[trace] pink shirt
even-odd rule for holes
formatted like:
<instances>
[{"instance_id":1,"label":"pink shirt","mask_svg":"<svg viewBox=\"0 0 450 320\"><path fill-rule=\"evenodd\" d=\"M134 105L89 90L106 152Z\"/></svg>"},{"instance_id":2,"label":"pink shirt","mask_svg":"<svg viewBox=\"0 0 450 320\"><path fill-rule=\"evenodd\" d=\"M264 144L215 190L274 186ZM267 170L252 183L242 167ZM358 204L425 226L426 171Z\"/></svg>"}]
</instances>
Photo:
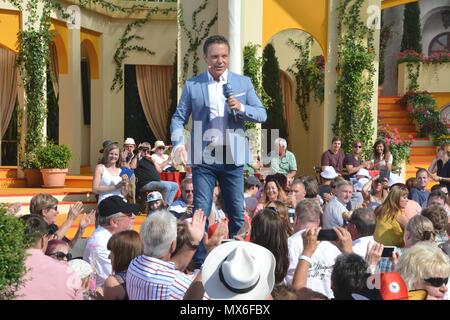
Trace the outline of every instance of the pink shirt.
<instances>
[{"instance_id":1,"label":"pink shirt","mask_svg":"<svg viewBox=\"0 0 450 320\"><path fill-rule=\"evenodd\" d=\"M18 300L82 300L81 281L75 272L68 271L68 266L64 262L58 261L50 257L45 255L43 251L39 249L28 249L27 252L26 264L27 272L24 277L23 285L20 289L16 296Z\"/></svg>"}]
</instances>

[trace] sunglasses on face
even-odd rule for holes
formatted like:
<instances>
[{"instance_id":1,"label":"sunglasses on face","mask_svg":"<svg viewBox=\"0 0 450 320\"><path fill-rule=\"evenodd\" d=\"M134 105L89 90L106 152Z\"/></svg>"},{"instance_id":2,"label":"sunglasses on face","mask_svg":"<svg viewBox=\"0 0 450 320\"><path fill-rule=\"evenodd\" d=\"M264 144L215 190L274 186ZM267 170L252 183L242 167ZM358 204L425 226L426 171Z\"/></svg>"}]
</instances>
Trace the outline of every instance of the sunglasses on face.
<instances>
[{"instance_id":1,"label":"sunglasses on face","mask_svg":"<svg viewBox=\"0 0 450 320\"><path fill-rule=\"evenodd\" d=\"M53 210L58 211L58 206L56 205L54 206L47 207L47 209L55 209Z\"/></svg>"},{"instance_id":2,"label":"sunglasses on face","mask_svg":"<svg viewBox=\"0 0 450 320\"><path fill-rule=\"evenodd\" d=\"M352 147L356 148L360 148L358 149L362 148L362 145L355 145Z\"/></svg>"},{"instance_id":3,"label":"sunglasses on face","mask_svg":"<svg viewBox=\"0 0 450 320\"><path fill-rule=\"evenodd\" d=\"M423 280L432 286L435 287L440 287L444 284L446 284L447 286L448 280L450 278L441 278L438 277L434 278L428 278Z\"/></svg>"},{"instance_id":4,"label":"sunglasses on face","mask_svg":"<svg viewBox=\"0 0 450 320\"><path fill-rule=\"evenodd\" d=\"M65 254L64 252L55 252L51 254L50 255L50 256L54 256L58 259L56 260L62 260L67 259L65 260L70 261L72 258L72 254L70 253Z\"/></svg>"},{"instance_id":5,"label":"sunglasses on face","mask_svg":"<svg viewBox=\"0 0 450 320\"><path fill-rule=\"evenodd\" d=\"M184 190L185 193L193 193L193 190Z\"/></svg>"}]
</instances>

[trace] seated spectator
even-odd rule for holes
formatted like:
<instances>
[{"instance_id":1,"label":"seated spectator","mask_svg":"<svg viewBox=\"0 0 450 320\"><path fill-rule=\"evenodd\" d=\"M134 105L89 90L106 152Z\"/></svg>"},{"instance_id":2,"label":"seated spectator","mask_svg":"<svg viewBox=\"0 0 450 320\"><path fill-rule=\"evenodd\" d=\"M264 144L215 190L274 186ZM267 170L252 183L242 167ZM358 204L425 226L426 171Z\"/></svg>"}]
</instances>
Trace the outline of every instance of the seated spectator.
<instances>
[{"instance_id":1,"label":"seated spectator","mask_svg":"<svg viewBox=\"0 0 450 320\"><path fill-rule=\"evenodd\" d=\"M81 286L83 294L83 300L89 300L94 297L90 297L89 288L89 280L91 275L94 271L91 265L85 261L81 259L73 259L69 261L68 262L68 268L69 272L74 273L76 274L81 284Z\"/></svg>"},{"instance_id":2,"label":"seated spectator","mask_svg":"<svg viewBox=\"0 0 450 320\"><path fill-rule=\"evenodd\" d=\"M42 216L34 214L30 214L21 218L25 226L25 236L28 241L30 246L26 251L27 255L25 260L26 272L23 278L23 282L16 295L17 299L22 300L82 300L81 281L70 281L74 274L69 272L67 264L58 261L44 254L50 237L49 232L49 226Z\"/></svg>"},{"instance_id":3,"label":"seated spectator","mask_svg":"<svg viewBox=\"0 0 450 320\"><path fill-rule=\"evenodd\" d=\"M315 200L309 199L305 199L298 204L296 208L296 216L294 224L294 229L295 233L288 239L289 261L289 266L287 275L284 281L285 284L292 284L294 276L299 260L304 249L302 234L308 229L318 228L320 223L321 209ZM336 258L341 252L336 246L327 241L321 241L317 248L310 258L312 264L309 268L310 272L308 272L307 277L306 286L311 289L332 298L333 294L331 288L331 272Z\"/></svg>"},{"instance_id":4,"label":"seated spectator","mask_svg":"<svg viewBox=\"0 0 450 320\"><path fill-rule=\"evenodd\" d=\"M410 219L405 229L404 234L404 238L405 248L409 248L419 242L424 241L429 241L433 242L435 238L436 234L432 223L429 219L422 215L417 215Z\"/></svg>"},{"instance_id":5,"label":"seated spectator","mask_svg":"<svg viewBox=\"0 0 450 320\"><path fill-rule=\"evenodd\" d=\"M276 261L275 272L275 283L277 284L281 283L286 276L289 264L289 256L287 242L288 237L286 233L284 223L277 213L277 211L269 209L274 207L268 207L258 214L252 221L251 236L250 241L267 249L274 255Z\"/></svg>"},{"instance_id":6,"label":"seated spectator","mask_svg":"<svg viewBox=\"0 0 450 320\"><path fill-rule=\"evenodd\" d=\"M379 179L379 174L377 176L369 180L363 187L361 191L364 200L367 206L372 209L375 209L385 201L389 192L388 187L384 182Z\"/></svg>"},{"instance_id":7,"label":"seated spectator","mask_svg":"<svg viewBox=\"0 0 450 320\"><path fill-rule=\"evenodd\" d=\"M374 242L373 235L375 230L376 222L376 218L374 213L372 209L368 208L361 208L354 210L349 220L349 224L347 225L347 229L350 233L352 237L353 241L352 245L354 253L359 255L364 259L366 258L367 250L369 243Z\"/></svg>"},{"instance_id":8,"label":"seated spectator","mask_svg":"<svg viewBox=\"0 0 450 320\"><path fill-rule=\"evenodd\" d=\"M155 212L163 209L167 209L168 207L167 203L164 201L162 196L160 192L156 191L153 191L147 194L147 212L149 215Z\"/></svg>"},{"instance_id":9,"label":"seated spectator","mask_svg":"<svg viewBox=\"0 0 450 320\"><path fill-rule=\"evenodd\" d=\"M260 183L259 179L254 176L250 176L244 179L244 200L246 209L248 213L252 216L253 216L255 210L258 204L258 200L256 197L256 195L258 191L261 186L261 181Z\"/></svg>"},{"instance_id":10,"label":"seated spectator","mask_svg":"<svg viewBox=\"0 0 450 320\"><path fill-rule=\"evenodd\" d=\"M353 300L352 293L358 292L364 290L367 286L367 281L370 274L367 273L368 265L364 259L360 255L353 253L348 254L342 254L337 257L335 262L331 276L331 285L335 300Z\"/></svg>"},{"instance_id":11,"label":"seated spectator","mask_svg":"<svg viewBox=\"0 0 450 320\"><path fill-rule=\"evenodd\" d=\"M133 229L135 214L139 213L140 209L137 205L126 203L122 197L116 196L111 196L102 201L98 207L99 224L88 240L83 255L83 259L95 267L96 273L96 283L97 287L102 286L105 280L112 272L110 256L110 252L107 248L107 244L111 236L122 231Z\"/></svg>"},{"instance_id":12,"label":"seated spectator","mask_svg":"<svg viewBox=\"0 0 450 320\"><path fill-rule=\"evenodd\" d=\"M56 217L59 213L58 208L58 200L52 195L43 193L39 193L30 200L30 213L41 215L50 227L49 234L55 234L56 238L60 240L63 239L68 242L71 248L75 246L76 242L79 240L87 226L95 222L95 210L93 210L87 215L81 215L79 227L74 237L71 241L64 236L69 230L83 210L83 206L82 202L77 202L72 206L71 206L67 215L67 218L60 228L55 224Z\"/></svg>"},{"instance_id":13,"label":"seated spectator","mask_svg":"<svg viewBox=\"0 0 450 320\"><path fill-rule=\"evenodd\" d=\"M435 205L442 207L446 210L448 216L449 214L450 216L450 208L448 204L447 203L447 196L442 190L438 189L437 189L433 191L432 190L427 200L422 206L423 209Z\"/></svg>"},{"instance_id":14,"label":"seated spectator","mask_svg":"<svg viewBox=\"0 0 450 320\"><path fill-rule=\"evenodd\" d=\"M278 200L282 202L285 202L286 198L284 190L283 190L278 182L274 180L272 180L265 183L264 186L262 197L261 196L260 202L255 210L255 215L259 213L269 202Z\"/></svg>"},{"instance_id":15,"label":"seated spectator","mask_svg":"<svg viewBox=\"0 0 450 320\"><path fill-rule=\"evenodd\" d=\"M159 140L155 142L155 146L152 150L153 152L152 157L160 167L161 168L163 172L168 171L176 171L174 167L173 166L172 157L171 159L172 154L171 152L169 157L169 155L164 153L167 149L163 141Z\"/></svg>"},{"instance_id":16,"label":"seated spectator","mask_svg":"<svg viewBox=\"0 0 450 320\"><path fill-rule=\"evenodd\" d=\"M322 154L321 161L322 171L326 169L324 167L331 166L334 168L337 173L341 174L343 169L343 165L345 157L345 154L343 150L341 150L341 139L338 137L333 137L332 141L332 145L331 148L326 151Z\"/></svg>"},{"instance_id":17,"label":"seated spectator","mask_svg":"<svg viewBox=\"0 0 450 320\"><path fill-rule=\"evenodd\" d=\"M403 214L402 210L405 209L408 202L408 191L406 187L402 187L394 186L390 191L384 203L375 209L375 215L377 220L374 235L374 240L384 245L402 247L404 246L403 237L403 231L406 226L408 219Z\"/></svg>"},{"instance_id":18,"label":"seated spectator","mask_svg":"<svg viewBox=\"0 0 450 320\"><path fill-rule=\"evenodd\" d=\"M429 219L433 224L434 230L436 233L436 244L443 244L449 240L447 232L448 222L448 217L446 212L443 207L436 206L432 206L423 210L421 214Z\"/></svg>"},{"instance_id":19,"label":"seated spectator","mask_svg":"<svg viewBox=\"0 0 450 320\"><path fill-rule=\"evenodd\" d=\"M127 288L127 293L130 300L182 300L193 280L182 272L176 270L176 263L171 261L171 259L176 247L177 231L177 220L170 212L163 210L148 216L142 225L140 234L144 244L143 255L139 256L132 260L129 266L126 278ZM197 210L194 214L192 221L187 229L189 240L185 247L187 259L189 262L197 249L204 234L206 218L203 214L202 210Z\"/></svg>"},{"instance_id":20,"label":"seated spectator","mask_svg":"<svg viewBox=\"0 0 450 320\"><path fill-rule=\"evenodd\" d=\"M323 218L323 228L328 229L339 226L344 226L344 219L343 214L349 211L346 205L350 202L353 191L353 185L348 181L344 180L337 183L335 192L336 196L325 206Z\"/></svg>"},{"instance_id":21,"label":"seated spectator","mask_svg":"<svg viewBox=\"0 0 450 320\"><path fill-rule=\"evenodd\" d=\"M363 147L362 143L361 141L357 141L352 144L352 151L351 153L346 155L344 161L344 166L346 169L348 173L348 179L354 178L355 174L361 169L365 169L369 168L370 164L371 164L370 161L363 161L359 158L361 154Z\"/></svg>"},{"instance_id":22,"label":"seated spectator","mask_svg":"<svg viewBox=\"0 0 450 320\"><path fill-rule=\"evenodd\" d=\"M62 240L50 240L48 243L47 248L45 254L59 261L63 261L67 262L67 261L71 260L72 256L69 252L70 251L70 247L67 242L66 242Z\"/></svg>"},{"instance_id":23,"label":"seated spectator","mask_svg":"<svg viewBox=\"0 0 450 320\"><path fill-rule=\"evenodd\" d=\"M127 167L125 168L135 169L137 165L137 155L134 154L135 148L136 148L136 144L134 139L129 137L125 139L121 153L121 167Z\"/></svg>"},{"instance_id":24,"label":"seated spectator","mask_svg":"<svg viewBox=\"0 0 450 320\"><path fill-rule=\"evenodd\" d=\"M327 165L321 173L320 172L321 182L322 183L319 187L319 194L323 199L325 194L330 194L331 196L331 184L333 180L339 176L336 172L333 167ZM325 202L329 202L329 200L325 199L324 200Z\"/></svg>"},{"instance_id":25,"label":"seated spectator","mask_svg":"<svg viewBox=\"0 0 450 320\"><path fill-rule=\"evenodd\" d=\"M279 217L283 224L287 237L290 237L293 233L293 228L289 218L288 208L283 202L279 201L272 201L267 204L266 209L270 209Z\"/></svg>"},{"instance_id":26,"label":"seated spectator","mask_svg":"<svg viewBox=\"0 0 450 320\"><path fill-rule=\"evenodd\" d=\"M161 168L151 156L150 150L151 146L149 142L144 142L140 144L141 148L141 158L138 162L137 167L134 172L138 180L137 188L139 195L146 191L154 191L156 190L161 192L166 202L171 205L178 191L178 184L174 182L168 181L162 181L160 178Z\"/></svg>"},{"instance_id":27,"label":"seated spectator","mask_svg":"<svg viewBox=\"0 0 450 320\"><path fill-rule=\"evenodd\" d=\"M269 298L275 283L275 275L276 261L274 255L267 249L259 245L253 243L241 241L232 241L221 245L212 250L206 258L202 267L201 276L201 280L205 291L210 299L219 300L261 300Z\"/></svg>"},{"instance_id":28,"label":"seated spectator","mask_svg":"<svg viewBox=\"0 0 450 320\"><path fill-rule=\"evenodd\" d=\"M128 300L126 288L126 277L128 266L134 258L141 255L143 251L143 243L138 233L133 230L126 230L114 234L109 240L107 244L107 248L110 252L110 257L113 274L106 279L103 288L103 296L104 300Z\"/></svg>"},{"instance_id":29,"label":"seated spectator","mask_svg":"<svg viewBox=\"0 0 450 320\"><path fill-rule=\"evenodd\" d=\"M426 187L429 181L428 176L427 170L422 168L417 170L416 175L416 182L415 187L410 188L410 193L411 199L417 202L420 206L424 205L422 204L427 201L429 194L430 196L430 191L426 191Z\"/></svg>"},{"instance_id":30,"label":"seated spectator","mask_svg":"<svg viewBox=\"0 0 450 320\"><path fill-rule=\"evenodd\" d=\"M295 177L297 170L297 164L295 156L293 153L287 150L287 141L282 138L276 138L274 142L274 150L271 155L270 166L273 172L282 174L290 178Z\"/></svg>"},{"instance_id":31,"label":"seated spectator","mask_svg":"<svg viewBox=\"0 0 450 320\"><path fill-rule=\"evenodd\" d=\"M313 199L317 201L320 206L321 204L321 198L318 196L319 192L319 186L317 181L314 177L308 176L304 176L299 179L304 183L306 193L305 198L309 199Z\"/></svg>"},{"instance_id":32,"label":"seated spectator","mask_svg":"<svg viewBox=\"0 0 450 320\"><path fill-rule=\"evenodd\" d=\"M288 180L286 176L280 173L274 173L276 174L269 175L266 177L265 182L266 183L270 181L274 181L278 182L278 183L285 193L287 193L288 189Z\"/></svg>"},{"instance_id":33,"label":"seated spectator","mask_svg":"<svg viewBox=\"0 0 450 320\"><path fill-rule=\"evenodd\" d=\"M176 200L172 204L169 209L174 216L179 219L183 214L188 213L188 215L193 215L193 206L194 196L193 183L191 178L185 178L181 183L181 197Z\"/></svg>"},{"instance_id":34,"label":"seated spectator","mask_svg":"<svg viewBox=\"0 0 450 320\"><path fill-rule=\"evenodd\" d=\"M404 279L407 285L410 290L423 289L428 292L427 300L441 300L448 299L448 290L447 285L450 274L450 259L436 244L428 242L420 242L407 250L399 257L396 270Z\"/></svg>"}]
</instances>

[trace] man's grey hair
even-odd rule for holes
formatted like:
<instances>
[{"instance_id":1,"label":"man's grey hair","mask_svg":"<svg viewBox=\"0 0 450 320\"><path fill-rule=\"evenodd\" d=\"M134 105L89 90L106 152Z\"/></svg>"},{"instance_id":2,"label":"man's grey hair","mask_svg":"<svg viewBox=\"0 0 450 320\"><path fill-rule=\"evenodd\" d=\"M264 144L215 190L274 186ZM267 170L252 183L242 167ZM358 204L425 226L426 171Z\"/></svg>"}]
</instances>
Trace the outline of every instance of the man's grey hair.
<instances>
[{"instance_id":1,"label":"man's grey hair","mask_svg":"<svg viewBox=\"0 0 450 320\"><path fill-rule=\"evenodd\" d=\"M281 137L277 138L276 138L274 142L274 145L279 145L285 147L283 148L287 148L287 141L283 138L279 138Z\"/></svg>"},{"instance_id":2,"label":"man's grey hair","mask_svg":"<svg viewBox=\"0 0 450 320\"><path fill-rule=\"evenodd\" d=\"M122 215L119 211L119 213L114 214L110 216L104 217L99 216L98 219L98 224L101 226L106 228L106 227L110 226L110 221L116 219L120 218L121 214Z\"/></svg>"},{"instance_id":3,"label":"man's grey hair","mask_svg":"<svg viewBox=\"0 0 450 320\"><path fill-rule=\"evenodd\" d=\"M303 225L309 223L320 223L320 217L322 213L321 209L316 200L312 199L304 199L298 203L295 209L295 213L297 217L298 223Z\"/></svg>"},{"instance_id":4,"label":"man's grey hair","mask_svg":"<svg viewBox=\"0 0 450 320\"><path fill-rule=\"evenodd\" d=\"M162 257L169 252L171 243L177 239L177 222L175 216L166 210L159 210L149 216L142 224L140 232L144 245L144 255L156 258Z\"/></svg>"}]
</instances>

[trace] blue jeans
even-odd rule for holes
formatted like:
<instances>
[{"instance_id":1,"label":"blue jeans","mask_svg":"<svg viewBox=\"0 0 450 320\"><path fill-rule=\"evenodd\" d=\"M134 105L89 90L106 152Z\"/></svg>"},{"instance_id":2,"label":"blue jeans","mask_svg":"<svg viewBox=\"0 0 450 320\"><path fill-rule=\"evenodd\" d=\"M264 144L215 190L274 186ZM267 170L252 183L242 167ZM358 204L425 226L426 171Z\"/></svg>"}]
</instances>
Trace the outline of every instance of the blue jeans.
<instances>
[{"instance_id":1,"label":"blue jeans","mask_svg":"<svg viewBox=\"0 0 450 320\"><path fill-rule=\"evenodd\" d=\"M175 197L178 191L179 187L177 183L169 181L152 181L144 185L141 189L141 191L151 191L155 190L161 192L162 195L164 199L168 204L170 206L174 200Z\"/></svg>"},{"instance_id":2,"label":"blue jeans","mask_svg":"<svg viewBox=\"0 0 450 320\"><path fill-rule=\"evenodd\" d=\"M209 216L212 204L214 185L218 179L221 191L221 195L225 207L224 212L228 215L229 221L229 230L230 238L233 238L244 224L244 209L243 186L243 166L237 166L233 164L201 164L193 166L192 173L194 192L194 210L201 208L207 216ZM196 253L193 258L196 267L200 267L203 263L206 257L206 251L202 241ZM205 227L207 232L208 226L208 222Z\"/></svg>"}]
</instances>

